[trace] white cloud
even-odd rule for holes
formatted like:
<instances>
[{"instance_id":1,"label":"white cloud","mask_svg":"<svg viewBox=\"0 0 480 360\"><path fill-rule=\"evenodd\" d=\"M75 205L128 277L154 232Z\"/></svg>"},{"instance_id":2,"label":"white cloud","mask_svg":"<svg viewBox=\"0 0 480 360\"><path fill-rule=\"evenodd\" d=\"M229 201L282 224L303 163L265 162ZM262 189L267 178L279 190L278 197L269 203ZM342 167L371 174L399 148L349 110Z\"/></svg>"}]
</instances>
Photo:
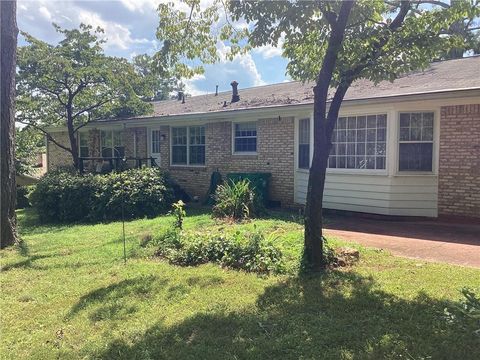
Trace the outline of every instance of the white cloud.
<instances>
[{"instance_id":1,"label":"white cloud","mask_svg":"<svg viewBox=\"0 0 480 360\"><path fill-rule=\"evenodd\" d=\"M137 12L144 13L148 11L156 10L156 9L161 1L159 0L120 0L121 3L129 10L133 12Z\"/></svg>"},{"instance_id":2,"label":"white cloud","mask_svg":"<svg viewBox=\"0 0 480 360\"><path fill-rule=\"evenodd\" d=\"M282 36L279 40L276 46L269 45L265 45L254 49L254 52L259 54L265 59L269 59L273 57L280 56L282 56L282 52L283 52L282 48L284 43L284 37Z\"/></svg>"},{"instance_id":3,"label":"white cloud","mask_svg":"<svg viewBox=\"0 0 480 360\"><path fill-rule=\"evenodd\" d=\"M52 20L52 16L48 9L44 6L41 6L38 10L41 16L43 16L47 21L51 21Z\"/></svg>"},{"instance_id":4,"label":"white cloud","mask_svg":"<svg viewBox=\"0 0 480 360\"><path fill-rule=\"evenodd\" d=\"M196 82L207 79L205 78L207 77L203 74L196 74L190 79L184 79L182 80L185 85L185 92L190 95L193 96L202 95L207 93L208 92L199 89L195 83Z\"/></svg>"},{"instance_id":5,"label":"white cloud","mask_svg":"<svg viewBox=\"0 0 480 360\"><path fill-rule=\"evenodd\" d=\"M94 26L99 26L105 30L105 37L108 40L104 47L116 47L123 50L127 50L131 44L138 43L148 43L150 40L143 38L144 39L133 38L131 33L129 29L121 24L105 20L101 18L99 14L90 12L85 10L81 10L78 16L79 23L80 22Z\"/></svg>"}]
</instances>

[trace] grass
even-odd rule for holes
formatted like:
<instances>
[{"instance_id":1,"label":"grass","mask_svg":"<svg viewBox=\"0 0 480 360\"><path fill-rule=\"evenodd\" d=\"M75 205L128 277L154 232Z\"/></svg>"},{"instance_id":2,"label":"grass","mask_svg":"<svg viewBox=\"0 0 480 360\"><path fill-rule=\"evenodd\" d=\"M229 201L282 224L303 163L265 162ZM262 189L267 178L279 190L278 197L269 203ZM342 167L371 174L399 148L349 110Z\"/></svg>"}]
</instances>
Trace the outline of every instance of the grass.
<instances>
[{"instance_id":1,"label":"grass","mask_svg":"<svg viewBox=\"0 0 480 360\"><path fill-rule=\"evenodd\" d=\"M443 309L460 299L459 289L464 286L479 287L480 270L442 264L408 260L370 249L360 248L361 260L355 267L311 276L275 276L261 277L254 274L222 269L212 264L195 267L177 267L147 256L149 252L139 246L142 237L160 232L173 221L170 217L126 222L129 260L125 266L122 257L121 223L89 225L38 225L32 211L19 211L20 230L26 245L20 249L1 250L1 324L0 355L6 359L96 358L101 359L289 359L399 359L480 359L480 337L469 330L447 324L442 317ZM290 215L276 214L271 218L238 225L215 223L206 212L190 212L184 224L189 229L209 229L216 226L229 231L255 228L275 235L286 257L289 269L294 273L301 253L301 227ZM334 245L342 244L339 240L329 239Z\"/></svg>"}]
</instances>

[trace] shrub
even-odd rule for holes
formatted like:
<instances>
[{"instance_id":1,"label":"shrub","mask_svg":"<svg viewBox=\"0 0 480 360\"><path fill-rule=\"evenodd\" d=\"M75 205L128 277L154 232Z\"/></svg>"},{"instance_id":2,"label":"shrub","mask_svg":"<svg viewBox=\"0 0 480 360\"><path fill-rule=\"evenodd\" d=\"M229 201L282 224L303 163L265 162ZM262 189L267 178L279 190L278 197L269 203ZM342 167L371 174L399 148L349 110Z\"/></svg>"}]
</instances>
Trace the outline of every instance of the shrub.
<instances>
[{"instance_id":1,"label":"shrub","mask_svg":"<svg viewBox=\"0 0 480 360\"><path fill-rule=\"evenodd\" d=\"M218 186L214 196L215 204L213 208L213 216L218 217L227 217L236 220L244 219L258 215L263 211L263 207L261 198L255 192L247 178L236 182L230 181Z\"/></svg>"},{"instance_id":2,"label":"shrub","mask_svg":"<svg viewBox=\"0 0 480 360\"><path fill-rule=\"evenodd\" d=\"M37 209L41 222L68 222L109 220L120 219L123 211L125 218L134 218L146 216L151 217L168 210L173 199L172 192L164 183L164 178L159 169L151 168L131 169L121 173L114 173L103 175L80 175L72 172L56 171L47 173L37 185L30 198L32 203Z\"/></svg>"},{"instance_id":3,"label":"shrub","mask_svg":"<svg viewBox=\"0 0 480 360\"><path fill-rule=\"evenodd\" d=\"M29 199L29 195L31 191L33 191L34 187L30 186L18 186L16 189L16 207L17 209L21 209L26 208L31 206Z\"/></svg>"},{"instance_id":4,"label":"shrub","mask_svg":"<svg viewBox=\"0 0 480 360\"><path fill-rule=\"evenodd\" d=\"M282 253L271 241L266 239L261 233L243 233L237 232L233 234L219 234L191 232L182 232L171 229L160 236L157 242L158 247L157 254L166 259L173 264L184 266L194 266L209 262L217 263L223 267L235 269L241 269L250 272L265 273L280 273L284 272L284 267Z\"/></svg>"}]
</instances>

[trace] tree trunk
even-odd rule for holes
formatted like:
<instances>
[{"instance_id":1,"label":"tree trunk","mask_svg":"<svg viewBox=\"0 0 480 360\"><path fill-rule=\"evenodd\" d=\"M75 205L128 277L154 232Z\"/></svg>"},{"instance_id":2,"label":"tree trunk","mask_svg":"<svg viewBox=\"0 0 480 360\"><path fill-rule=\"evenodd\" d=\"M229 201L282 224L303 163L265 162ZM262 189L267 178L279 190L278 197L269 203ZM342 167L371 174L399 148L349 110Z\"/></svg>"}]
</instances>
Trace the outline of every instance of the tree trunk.
<instances>
[{"instance_id":1,"label":"tree trunk","mask_svg":"<svg viewBox=\"0 0 480 360\"><path fill-rule=\"evenodd\" d=\"M70 98L67 108L67 128L69 139L71 152L74 168L77 170L79 170L80 163L79 158L79 154L77 140L75 136L75 132L72 115L73 114L72 109L72 98Z\"/></svg>"},{"instance_id":2,"label":"tree trunk","mask_svg":"<svg viewBox=\"0 0 480 360\"><path fill-rule=\"evenodd\" d=\"M16 240L16 217L15 213L16 197L16 189L14 155L15 119L15 87L16 53L18 28L16 22L16 1L0 1L1 55L1 80L0 84L1 90L0 146L0 248L12 245Z\"/></svg>"},{"instance_id":3,"label":"tree trunk","mask_svg":"<svg viewBox=\"0 0 480 360\"><path fill-rule=\"evenodd\" d=\"M340 10L338 16L332 24L328 45L314 91L314 121L313 132L314 144L312 162L310 169L305 216L304 257L307 264L313 271L318 271L325 267L323 254L322 219L323 198L327 165L331 144L332 129L328 126L326 116L328 93L338 54L341 49L349 14L354 4L354 1L344 1Z\"/></svg>"}]
</instances>

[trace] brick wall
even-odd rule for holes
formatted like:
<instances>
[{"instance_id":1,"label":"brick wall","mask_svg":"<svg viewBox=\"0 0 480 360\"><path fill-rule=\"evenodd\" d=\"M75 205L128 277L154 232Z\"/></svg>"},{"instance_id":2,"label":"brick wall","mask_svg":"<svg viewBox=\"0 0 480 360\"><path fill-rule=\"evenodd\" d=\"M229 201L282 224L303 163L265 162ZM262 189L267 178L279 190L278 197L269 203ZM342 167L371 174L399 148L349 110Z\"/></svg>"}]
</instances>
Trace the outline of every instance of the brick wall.
<instances>
[{"instance_id":1,"label":"brick wall","mask_svg":"<svg viewBox=\"0 0 480 360\"><path fill-rule=\"evenodd\" d=\"M440 132L439 182L439 215L471 217L480 217L480 103L471 105L449 106L441 107Z\"/></svg>"},{"instance_id":2,"label":"brick wall","mask_svg":"<svg viewBox=\"0 0 480 360\"><path fill-rule=\"evenodd\" d=\"M232 172L268 172L272 174L270 196L272 200L280 201L283 206L294 206L294 122L293 118L260 119L257 123L257 155L232 155L232 122L219 122L207 124L205 129L206 143L206 163L204 167L184 167L170 166L169 129L166 125L160 129L166 138L161 147L162 156L162 167L168 169L173 178L192 196L204 197L209 187L211 173L218 169L222 175Z\"/></svg>"},{"instance_id":3,"label":"brick wall","mask_svg":"<svg viewBox=\"0 0 480 360\"><path fill-rule=\"evenodd\" d=\"M47 146L47 169L50 170L56 169L58 167L62 167L73 166L71 154L58 146L51 141L48 141ZM69 148L70 148L69 138L67 132L61 132L59 133L52 134L52 136L55 140L57 142Z\"/></svg>"}]
</instances>

